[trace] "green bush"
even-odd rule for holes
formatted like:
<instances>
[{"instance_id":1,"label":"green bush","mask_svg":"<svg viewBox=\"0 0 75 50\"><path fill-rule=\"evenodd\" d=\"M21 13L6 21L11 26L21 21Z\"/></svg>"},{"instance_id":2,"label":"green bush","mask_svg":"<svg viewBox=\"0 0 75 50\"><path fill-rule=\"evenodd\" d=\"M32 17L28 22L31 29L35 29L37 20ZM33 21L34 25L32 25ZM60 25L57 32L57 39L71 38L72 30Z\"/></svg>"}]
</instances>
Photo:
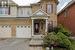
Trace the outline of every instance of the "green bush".
<instances>
[{"instance_id":1,"label":"green bush","mask_svg":"<svg viewBox=\"0 0 75 50\"><path fill-rule=\"evenodd\" d=\"M63 26L61 25L59 25L52 30L57 34L58 32L62 32L64 34L69 37L71 34L71 32Z\"/></svg>"},{"instance_id":2,"label":"green bush","mask_svg":"<svg viewBox=\"0 0 75 50\"><path fill-rule=\"evenodd\" d=\"M65 26L60 25L59 26L54 28L53 31L54 32L47 33L47 35L43 38L43 42L45 43L43 43L45 47L47 46L48 47L52 45L54 46L58 46L62 48L67 48L65 49L70 50L72 47L71 41L70 40L72 39L69 39L69 36L72 34L69 32L70 31L65 28L63 27Z\"/></svg>"},{"instance_id":3,"label":"green bush","mask_svg":"<svg viewBox=\"0 0 75 50\"><path fill-rule=\"evenodd\" d=\"M55 45L56 42L58 38L55 34L54 32L50 32L52 33L48 33L48 35L47 35L43 38L44 46Z\"/></svg>"},{"instance_id":4,"label":"green bush","mask_svg":"<svg viewBox=\"0 0 75 50\"><path fill-rule=\"evenodd\" d=\"M62 33L63 32L58 32L57 34L59 46L67 48L70 48L71 44L71 43L67 36Z\"/></svg>"}]
</instances>

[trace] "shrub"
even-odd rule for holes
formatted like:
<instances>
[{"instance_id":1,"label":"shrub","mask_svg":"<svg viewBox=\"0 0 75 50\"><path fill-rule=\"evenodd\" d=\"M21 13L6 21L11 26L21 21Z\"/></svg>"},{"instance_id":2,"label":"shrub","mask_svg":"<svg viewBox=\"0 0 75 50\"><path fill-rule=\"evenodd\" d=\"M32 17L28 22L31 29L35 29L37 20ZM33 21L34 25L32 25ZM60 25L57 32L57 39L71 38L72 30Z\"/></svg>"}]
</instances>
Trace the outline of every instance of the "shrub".
<instances>
[{"instance_id":1,"label":"shrub","mask_svg":"<svg viewBox=\"0 0 75 50\"><path fill-rule=\"evenodd\" d=\"M50 32L52 33L48 33L43 39L44 43L44 46L56 45L55 44L58 38L55 34L54 32Z\"/></svg>"},{"instance_id":2,"label":"shrub","mask_svg":"<svg viewBox=\"0 0 75 50\"><path fill-rule=\"evenodd\" d=\"M44 46L47 47L45 46L50 47L52 45L53 46L57 46L68 49L69 50L71 49L69 48L73 48L71 46L71 42L69 38L69 36L72 34L68 31L70 30L68 30L61 25L59 25L59 26L54 28L53 31L54 32L47 33L47 35L43 38Z\"/></svg>"},{"instance_id":3,"label":"shrub","mask_svg":"<svg viewBox=\"0 0 75 50\"><path fill-rule=\"evenodd\" d=\"M57 34L59 46L61 47L70 48L71 44L71 43L67 36L62 33L63 32L58 32Z\"/></svg>"},{"instance_id":4,"label":"shrub","mask_svg":"<svg viewBox=\"0 0 75 50\"><path fill-rule=\"evenodd\" d=\"M67 36L70 36L71 34L71 32L63 26L61 25L59 25L52 30L56 33L61 32Z\"/></svg>"}]
</instances>

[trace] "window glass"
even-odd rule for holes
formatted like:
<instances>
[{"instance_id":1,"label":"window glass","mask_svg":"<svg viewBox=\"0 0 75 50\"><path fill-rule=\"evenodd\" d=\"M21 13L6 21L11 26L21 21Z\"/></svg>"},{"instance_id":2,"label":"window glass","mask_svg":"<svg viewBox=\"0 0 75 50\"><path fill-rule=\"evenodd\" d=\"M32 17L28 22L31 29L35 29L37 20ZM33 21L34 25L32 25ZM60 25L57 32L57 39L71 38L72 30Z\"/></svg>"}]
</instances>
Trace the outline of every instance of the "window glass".
<instances>
[{"instance_id":1,"label":"window glass","mask_svg":"<svg viewBox=\"0 0 75 50\"><path fill-rule=\"evenodd\" d=\"M47 4L47 13L52 13L52 5L51 4Z\"/></svg>"},{"instance_id":2,"label":"window glass","mask_svg":"<svg viewBox=\"0 0 75 50\"><path fill-rule=\"evenodd\" d=\"M23 26L20 27L23 28Z\"/></svg>"},{"instance_id":3,"label":"window glass","mask_svg":"<svg viewBox=\"0 0 75 50\"><path fill-rule=\"evenodd\" d=\"M25 27L26 29L26 26Z\"/></svg>"},{"instance_id":4,"label":"window glass","mask_svg":"<svg viewBox=\"0 0 75 50\"><path fill-rule=\"evenodd\" d=\"M18 28L20 27L18 26L17 26Z\"/></svg>"},{"instance_id":5,"label":"window glass","mask_svg":"<svg viewBox=\"0 0 75 50\"><path fill-rule=\"evenodd\" d=\"M30 26L27 27L30 28Z\"/></svg>"},{"instance_id":6,"label":"window glass","mask_svg":"<svg viewBox=\"0 0 75 50\"><path fill-rule=\"evenodd\" d=\"M9 8L7 7L0 7L0 14L9 14Z\"/></svg>"},{"instance_id":7,"label":"window glass","mask_svg":"<svg viewBox=\"0 0 75 50\"><path fill-rule=\"evenodd\" d=\"M0 14L6 15L4 14L10 14L10 9L7 3L7 2L2 1L1 5L0 6Z\"/></svg>"}]
</instances>

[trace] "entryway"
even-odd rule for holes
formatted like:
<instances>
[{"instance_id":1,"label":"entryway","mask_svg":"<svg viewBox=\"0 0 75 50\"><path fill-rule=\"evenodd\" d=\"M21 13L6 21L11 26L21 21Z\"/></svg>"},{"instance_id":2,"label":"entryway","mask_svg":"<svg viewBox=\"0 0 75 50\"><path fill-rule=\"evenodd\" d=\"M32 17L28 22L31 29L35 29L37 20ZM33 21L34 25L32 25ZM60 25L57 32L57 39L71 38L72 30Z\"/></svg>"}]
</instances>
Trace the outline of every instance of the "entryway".
<instances>
[{"instance_id":1,"label":"entryway","mask_svg":"<svg viewBox=\"0 0 75 50\"><path fill-rule=\"evenodd\" d=\"M33 21L34 25L33 27L34 29L34 35L44 35L45 34L46 26L46 19L34 19L34 23Z\"/></svg>"}]
</instances>

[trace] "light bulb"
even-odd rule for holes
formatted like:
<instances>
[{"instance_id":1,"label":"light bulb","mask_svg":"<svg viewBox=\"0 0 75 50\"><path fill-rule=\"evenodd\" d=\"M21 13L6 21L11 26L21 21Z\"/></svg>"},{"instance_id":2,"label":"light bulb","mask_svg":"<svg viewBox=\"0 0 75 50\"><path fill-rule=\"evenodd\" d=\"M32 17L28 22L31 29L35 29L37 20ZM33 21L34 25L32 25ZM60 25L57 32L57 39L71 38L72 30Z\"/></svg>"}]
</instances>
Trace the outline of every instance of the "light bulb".
<instances>
[{"instance_id":1,"label":"light bulb","mask_svg":"<svg viewBox=\"0 0 75 50\"><path fill-rule=\"evenodd\" d=\"M4 5L5 4L8 2L4 1Z\"/></svg>"}]
</instances>

